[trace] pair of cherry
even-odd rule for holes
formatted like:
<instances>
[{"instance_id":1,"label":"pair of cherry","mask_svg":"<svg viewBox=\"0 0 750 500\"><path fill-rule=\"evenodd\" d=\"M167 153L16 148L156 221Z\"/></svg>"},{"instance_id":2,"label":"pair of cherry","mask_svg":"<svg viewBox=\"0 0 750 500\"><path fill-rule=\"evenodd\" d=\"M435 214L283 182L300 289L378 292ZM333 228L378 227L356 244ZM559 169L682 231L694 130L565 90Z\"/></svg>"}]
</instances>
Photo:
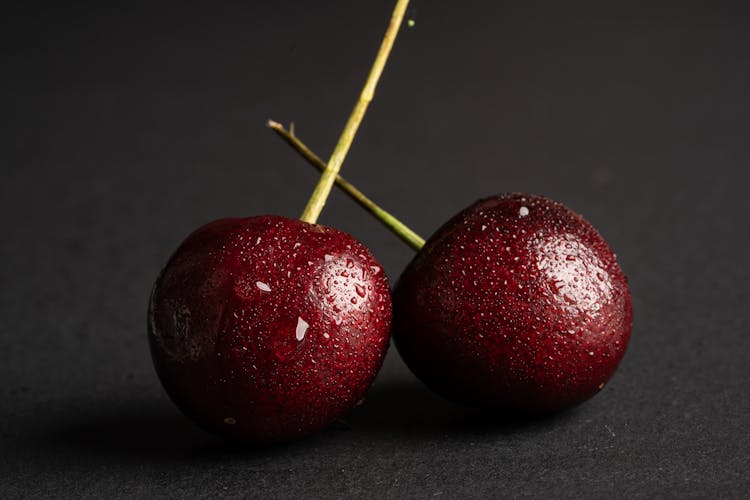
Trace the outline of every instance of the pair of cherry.
<instances>
[{"instance_id":1,"label":"pair of cherry","mask_svg":"<svg viewBox=\"0 0 750 500\"><path fill-rule=\"evenodd\" d=\"M149 337L155 368L170 397L185 414L210 431L259 443L294 439L326 427L361 401L381 366L391 334L404 361L419 379L444 397L469 405L524 413L553 412L571 407L598 393L617 368L630 337L632 309L627 281L607 243L587 221L558 202L530 194L508 194L477 201L444 224L426 243L409 231L396 229L418 251L391 293L383 268L364 245L350 235L315 223L372 95L409 0L398 0L391 23L365 88L329 162L325 165L289 133L285 137L309 160L326 169L301 220L269 216L216 220L194 231L177 249L155 282L149 305ZM392 227L397 222L339 177L338 181L373 213Z\"/></svg>"},{"instance_id":2,"label":"pair of cherry","mask_svg":"<svg viewBox=\"0 0 750 500\"><path fill-rule=\"evenodd\" d=\"M197 230L182 243L160 275L152 293L149 316L152 353L159 376L174 402L200 425L213 431L254 441L287 440L315 432L346 413L361 400L379 370L388 346L391 326L391 293L382 267L364 245L350 235L331 228L276 216L216 220ZM393 339L405 362L422 381L442 396L471 405L525 412L557 411L576 405L598 392L614 372L625 351L631 328L631 302L626 280L608 245L590 224L560 203L534 195L514 194L479 200L438 229L405 270L393 292Z\"/></svg>"}]
</instances>

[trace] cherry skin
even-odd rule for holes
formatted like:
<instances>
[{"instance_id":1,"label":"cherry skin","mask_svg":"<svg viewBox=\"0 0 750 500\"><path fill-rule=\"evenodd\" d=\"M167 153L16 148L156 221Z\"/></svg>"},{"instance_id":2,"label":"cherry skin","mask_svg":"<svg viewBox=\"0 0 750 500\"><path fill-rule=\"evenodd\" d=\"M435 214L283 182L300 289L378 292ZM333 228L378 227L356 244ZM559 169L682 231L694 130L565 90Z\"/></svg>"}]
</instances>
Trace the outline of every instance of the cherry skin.
<instances>
[{"instance_id":1,"label":"cherry skin","mask_svg":"<svg viewBox=\"0 0 750 500\"><path fill-rule=\"evenodd\" d=\"M183 412L203 427L216 433L255 442L271 442L295 439L323 428L359 403L379 370L388 346L391 317L390 289L383 269L363 244L344 232L275 215L217 220L194 231L176 250L154 284L149 307L149 340L156 371L169 396Z\"/></svg>"},{"instance_id":2,"label":"cherry skin","mask_svg":"<svg viewBox=\"0 0 750 500\"><path fill-rule=\"evenodd\" d=\"M442 226L430 239L405 270L394 291L394 342L407 365L428 387L447 398L475 406L495 408L522 413L545 413L571 408L596 394L613 375L626 349L631 334L632 306L627 281L609 245L587 221L560 203L537 195L509 194L479 200Z\"/></svg>"}]
</instances>

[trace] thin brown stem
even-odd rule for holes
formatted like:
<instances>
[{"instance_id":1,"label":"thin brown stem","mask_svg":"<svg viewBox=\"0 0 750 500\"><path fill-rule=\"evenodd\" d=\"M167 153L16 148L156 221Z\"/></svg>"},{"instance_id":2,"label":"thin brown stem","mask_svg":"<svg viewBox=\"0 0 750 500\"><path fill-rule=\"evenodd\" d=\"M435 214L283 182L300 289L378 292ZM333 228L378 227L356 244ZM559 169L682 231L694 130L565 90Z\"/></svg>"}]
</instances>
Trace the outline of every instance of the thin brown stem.
<instances>
[{"instance_id":1,"label":"thin brown stem","mask_svg":"<svg viewBox=\"0 0 750 500\"><path fill-rule=\"evenodd\" d=\"M369 212L378 220L414 250L420 250L426 241L391 214L380 207L353 185L337 174L335 178L335 183L362 207ZM307 162L321 171L326 170L326 164L298 138L294 134L291 128L287 130L279 123L269 119L266 125L302 156Z\"/></svg>"},{"instance_id":2,"label":"thin brown stem","mask_svg":"<svg viewBox=\"0 0 750 500\"><path fill-rule=\"evenodd\" d=\"M369 104L373 98L375 90L401 25L409 0L398 0L394 9L390 23L385 34L379 50L358 100L343 130L336 146L319 181L314 190L300 218L306 222L313 223L317 221L344 160L349 150Z\"/></svg>"}]
</instances>

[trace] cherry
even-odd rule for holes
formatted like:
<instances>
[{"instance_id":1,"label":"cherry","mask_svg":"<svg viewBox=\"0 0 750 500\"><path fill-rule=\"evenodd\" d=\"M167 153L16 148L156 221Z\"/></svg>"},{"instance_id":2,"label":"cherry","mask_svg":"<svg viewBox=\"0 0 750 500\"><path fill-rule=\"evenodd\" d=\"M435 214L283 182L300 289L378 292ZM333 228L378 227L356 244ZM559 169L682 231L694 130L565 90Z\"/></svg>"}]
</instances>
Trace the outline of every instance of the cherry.
<instances>
[{"instance_id":1,"label":"cherry","mask_svg":"<svg viewBox=\"0 0 750 500\"><path fill-rule=\"evenodd\" d=\"M394 342L406 364L427 386L447 398L472 405L526 412L550 412L572 407L595 395L613 375L625 351L631 332L632 310L631 299L626 279L607 243L587 221L560 203L536 195L510 194L479 200L443 225L429 240L404 271L394 291Z\"/></svg>"},{"instance_id":2,"label":"cherry","mask_svg":"<svg viewBox=\"0 0 750 500\"><path fill-rule=\"evenodd\" d=\"M585 219L560 203L543 197L527 194L506 194L477 201L446 223L427 242L338 175L336 184L418 253L401 276L394 292L394 341L406 364L424 383L447 398L477 406L531 413L559 411L576 405L596 394L613 375L626 349L632 329L632 305L627 280L605 240ZM268 125L314 167L324 169L325 165L304 143L278 123Z\"/></svg>"},{"instance_id":3,"label":"cherry","mask_svg":"<svg viewBox=\"0 0 750 500\"><path fill-rule=\"evenodd\" d=\"M149 307L149 339L156 370L169 396L183 412L210 431L254 441L281 441L299 437L323 428L352 408L362 398L379 370L388 345L391 314L390 290L383 269L364 246L348 234L330 228L276 216L216 220L196 230L179 247L156 280Z\"/></svg>"},{"instance_id":4,"label":"cherry","mask_svg":"<svg viewBox=\"0 0 750 500\"><path fill-rule=\"evenodd\" d=\"M325 427L359 402L379 370L388 345L391 316L390 288L382 268L363 244L347 234L316 223L372 97L402 21L409 0L398 0L386 33L364 87L335 148L299 220L275 216L222 219L207 224L189 235L169 260L153 288L148 313L149 339L155 368L169 396L183 412L210 431L255 442L272 442L298 438Z\"/></svg>"}]
</instances>

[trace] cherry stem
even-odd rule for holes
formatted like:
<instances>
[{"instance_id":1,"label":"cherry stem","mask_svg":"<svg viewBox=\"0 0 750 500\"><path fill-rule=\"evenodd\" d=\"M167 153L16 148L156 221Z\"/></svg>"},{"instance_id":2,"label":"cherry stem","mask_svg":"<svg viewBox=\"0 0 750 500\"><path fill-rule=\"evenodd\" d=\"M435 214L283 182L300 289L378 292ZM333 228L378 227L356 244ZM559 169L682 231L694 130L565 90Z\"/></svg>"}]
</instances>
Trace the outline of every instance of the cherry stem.
<instances>
[{"instance_id":1,"label":"cherry stem","mask_svg":"<svg viewBox=\"0 0 750 500\"><path fill-rule=\"evenodd\" d=\"M424 246L425 240L390 213L380 207L353 185L337 174L335 178L335 183L362 207L371 214L410 247L418 251ZM326 169L326 163L312 151L299 139L295 136L293 126L289 126L291 130L287 130L279 123L269 119L267 126L275 132L304 158L307 162L322 172Z\"/></svg>"},{"instance_id":2,"label":"cherry stem","mask_svg":"<svg viewBox=\"0 0 750 500\"><path fill-rule=\"evenodd\" d=\"M344 128L333 152L300 218L303 221L314 224L317 220L329 195L337 175L348 152L369 104L374 96L374 92L401 25L409 0L398 0L394 9L391 20L365 84Z\"/></svg>"}]
</instances>

